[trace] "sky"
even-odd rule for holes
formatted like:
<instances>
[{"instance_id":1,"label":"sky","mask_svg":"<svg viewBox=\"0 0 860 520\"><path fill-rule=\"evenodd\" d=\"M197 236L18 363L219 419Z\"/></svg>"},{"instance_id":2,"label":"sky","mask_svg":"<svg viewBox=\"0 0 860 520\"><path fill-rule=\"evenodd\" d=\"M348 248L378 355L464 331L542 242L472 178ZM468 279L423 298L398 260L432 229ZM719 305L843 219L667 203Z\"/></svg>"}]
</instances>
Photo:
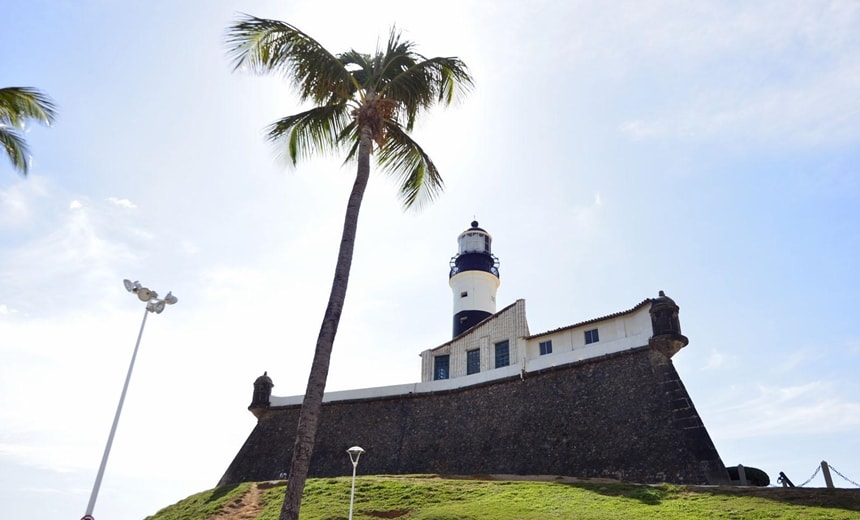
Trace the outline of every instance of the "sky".
<instances>
[{"instance_id":1,"label":"sky","mask_svg":"<svg viewBox=\"0 0 860 520\"><path fill-rule=\"evenodd\" d=\"M475 219L492 234L500 266L499 308L524 298L532 334L622 311L663 290L679 304L682 330L691 342L673 360L725 464L761 467L774 483L780 471L802 484L824 459L848 478L860 482L860 331L860 278L857 274L860 232L860 4L848 0L766 1L438 1L429 6L408 2L31 0L5 3L0 45L0 86L37 86L57 101L60 116L52 127L28 126L32 173L24 179L0 156L0 499L7 516L37 520L81 517L85 511L143 315L143 304L122 287L125 277L180 300L160 315L149 315L94 517L138 520L187 496L214 487L255 425L249 406L253 380L267 370L280 397L303 393L318 328L329 290L353 167L336 158L313 159L291 169L263 134L269 122L304 109L284 78L234 71L224 45L226 28L243 13L292 22L334 52L374 50L395 24L424 56L459 56L475 76L475 90L458 105L426 114L413 133L443 173L447 191L421 212L402 211L391 179L373 173L363 207L346 304L333 354L328 390L343 390L420 381L420 352L450 340L452 303L446 275L457 237ZM837 487L855 486L834 474ZM808 486L825 486L820 474Z\"/></svg>"}]
</instances>

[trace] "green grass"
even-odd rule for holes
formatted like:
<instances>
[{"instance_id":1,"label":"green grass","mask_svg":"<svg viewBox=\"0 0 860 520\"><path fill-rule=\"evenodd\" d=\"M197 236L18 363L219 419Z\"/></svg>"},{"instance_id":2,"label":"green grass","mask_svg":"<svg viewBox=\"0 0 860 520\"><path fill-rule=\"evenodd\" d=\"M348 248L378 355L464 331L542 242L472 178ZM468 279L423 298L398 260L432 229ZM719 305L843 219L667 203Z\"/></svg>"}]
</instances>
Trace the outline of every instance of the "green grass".
<instances>
[{"instance_id":1,"label":"green grass","mask_svg":"<svg viewBox=\"0 0 860 520\"><path fill-rule=\"evenodd\" d=\"M573 483L441 478L430 476L361 476L356 483L354 520L402 519L407 520L531 520L535 519L634 520L659 518L663 520L712 519L765 520L788 519L860 519L860 490L791 489L771 488L714 488L665 485L651 486L617 483ZM350 477L307 480L301 520L345 520L348 515ZM248 483L225 491L221 488L193 496L161 511L149 520L204 520L226 504L241 497ZM262 491L263 510L254 520L277 520L285 488L281 482Z\"/></svg>"},{"instance_id":2,"label":"green grass","mask_svg":"<svg viewBox=\"0 0 860 520\"><path fill-rule=\"evenodd\" d=\"M147 517L147 520L189 520L204 519L219 512L227 505L243 496L251 487L251 482L233 485L223 486L207 491L193 495L173 505L161 510L153 516Z\"/></svg>"}]
</instances>

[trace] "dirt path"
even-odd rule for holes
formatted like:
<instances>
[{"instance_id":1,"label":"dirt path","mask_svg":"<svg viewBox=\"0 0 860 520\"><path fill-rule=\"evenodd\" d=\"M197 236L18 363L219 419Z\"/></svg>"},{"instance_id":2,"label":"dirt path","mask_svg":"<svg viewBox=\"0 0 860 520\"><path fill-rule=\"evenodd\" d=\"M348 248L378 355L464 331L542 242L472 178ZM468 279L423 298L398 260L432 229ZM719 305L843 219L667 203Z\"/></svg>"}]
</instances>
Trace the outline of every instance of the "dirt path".
<instances>
[{"instance_id":1,"label":"dirt path","mask_svg":"<svg viewBox=\"0 0 860 520\"><path fill-rule=\"evenodd\" d=\"M231 502L218 513L207 518L206 520L252 520L256 518L262 510L261 493L257 483L254 483L247 493L236 499Z\"/></svg>"}]
</instances>

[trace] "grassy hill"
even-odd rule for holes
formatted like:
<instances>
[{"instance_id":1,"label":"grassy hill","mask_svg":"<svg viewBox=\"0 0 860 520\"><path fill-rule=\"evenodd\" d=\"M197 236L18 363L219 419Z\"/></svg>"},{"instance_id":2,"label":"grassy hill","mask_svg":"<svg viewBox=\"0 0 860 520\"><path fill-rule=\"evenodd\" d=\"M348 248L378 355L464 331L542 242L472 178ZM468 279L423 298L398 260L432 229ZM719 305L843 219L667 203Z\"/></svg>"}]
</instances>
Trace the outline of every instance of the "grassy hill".
<instances>
[{"instance_id":1,"label":"grassy hill","mask_svg":"<svg viewBox=\"0 0 860 520\"><path fill-rule=\"evenodd\" d=\"M713 519L860 519L860 489L751 488L660 485L654 486L610 482L576 481L560 478L504 480L490 477L459 478L417 475L413 476L360 476L356 482L354 518L358 520L401 519L449 520L472 519L513 520L546 519L604 519L633 520L658 518L662 520ZM194 495L162 510L146 520L277 520L284 493L285 481L225 486ZM348 517L350 477L308 479L302 511L302 520L344 520Z\"/></svg>"}]
</instances>

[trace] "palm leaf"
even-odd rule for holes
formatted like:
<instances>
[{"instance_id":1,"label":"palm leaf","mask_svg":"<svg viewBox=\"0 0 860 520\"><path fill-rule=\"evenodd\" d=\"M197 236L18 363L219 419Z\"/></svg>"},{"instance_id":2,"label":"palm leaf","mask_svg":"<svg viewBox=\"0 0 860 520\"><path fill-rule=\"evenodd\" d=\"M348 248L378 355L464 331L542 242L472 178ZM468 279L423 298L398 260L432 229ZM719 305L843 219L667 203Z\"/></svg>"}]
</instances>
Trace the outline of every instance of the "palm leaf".
<instances>
[{"instance_id":1,"label":"palm leaf","mask_svg":"<svg viewBox=\"0 0 860 520\"><path fill-rule=\"evenodd\" d=\"M388 81L380 90L380 94L401 103L405 117L404 125L407 131L411 130L419 112L436 104L449 105L473 88L473 82L465 64L457 58L437 57L418 62L400 72Z\"/></svg>"},{"instance_id":2,"label":"palm leaf","mask_svg":"<svg viewBox=\"0 0 860 520\"><path fill-rule=\"evenodd\" d=\"M7 87L0 89L0 124L6 124L19 127L23 126L26 120L32 119L48 125L56 119L56 106L50 98L35 88L29 87Z\"/></svg>"},{"instance_id":3,"label":"palm leaf","mask_svg":"<svg viewBox=\"0 0 860 520\"><path fill-rule=\"evenodd\" d=\"M390 175L394 176L399 184L399 196L404 207L420 209L423 205L435 199L444 190L444 184L437 168L431 159L418 144L409 137L399 125L389 122L386 127L387 137L385 144L377 152L377 162L384 171Z\"/></svg>"},{"instance_id":4,"label":"palm leaf","mask_svg":"<svg viewBox=\"0 0 860 520\"><path fill-rule=\"evenodd\" d=\"M254 17L247 15L228 29L227 41L236 69L246 66L256 73L275 71L283 73L296 87L302 101L310 100L316 104L326 103L333 94L341 99L348 99L359 89L354 79L338 58L334 56L315 40L295 27L285 22Z\"/></svg>"},{"instance_id":5,"label":"palm leaf","mask_svg":"<svg viewBox=\"0 0 860 520\"><path fill-rule=\"evenodd\" d=\"M360 53L354 50L350 50L337 56L347 71L349 71L358 86L365 89L373 75L373 64L372 57L367 54Z\"/></svg>"},{"instance_id":6,"label":"palm leaf","mask_svg":"<svg viewBox=\"0 0 860 520\"><path fill-rule=\"evenodd\" d=\"M386 49L383 53L377 52L377 67L374 88L379 91L393 78L402 72L414 66L416 62L424 60L423 56L413 51L414 43L410 41L400 41L401 33L392 27Z\"/></svg>"},{"instance_id":7,"label":"palm leaf","mask_svg":"<svg viewBox=\"0 0 860 520\"><path fill-rule=\"evenodd\" d=\"M21 173L26 176L29 168L28 161L29 152L26 142L20 134L11 127L0 125L0 141L14 167Z\"/></svg>"},{"instance_id":8,"label":"palm leaf","mask_svg":"<svg viewBox=\"0 0 860 520\"><path fill-rule=\"evenodd\" d=\"M344 128L351 124L350 107L345 101L340 103L323 105L303 112L282 118L269 126L267 136L270 141L277 142L285 142L287 155L294 166L299 158L306 158L316 155L325 155L338 152L341 148L340 136Z\"/></svg>"},{"instance_id":9,"label":"palm leaf","mask_svg":"<svg viewBox=\"0 0 860 520\"><path fill-rule=\"evenodd\" d=\"M358 126L354 120L345 127L343 129L338 137L338 141L343 145L349 145L343 165L345 165L357 159L357 153L360 142L358 128Z\"/></svg>"}]
</instances>

